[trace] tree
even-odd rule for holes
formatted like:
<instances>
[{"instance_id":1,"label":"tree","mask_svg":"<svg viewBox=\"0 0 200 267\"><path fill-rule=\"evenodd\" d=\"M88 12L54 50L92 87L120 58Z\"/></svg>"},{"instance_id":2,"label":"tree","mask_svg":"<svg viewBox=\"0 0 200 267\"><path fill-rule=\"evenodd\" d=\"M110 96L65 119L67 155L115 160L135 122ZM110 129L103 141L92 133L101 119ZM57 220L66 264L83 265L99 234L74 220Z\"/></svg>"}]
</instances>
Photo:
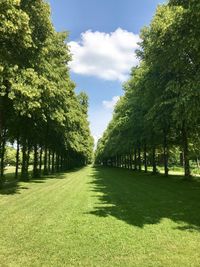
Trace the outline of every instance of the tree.
<instances>
[{"instance_id":1,"label":"tree","mask_svg":"<svg viewBox=\"0 0 200 267\"><path fill-rule=\"evenodd\" d=\"M54 28L50 20L50 9L47 3L41 0L37 0L33 2L24 0L18 1L10 0L0 2L0 18L2 19L0 23L1 28L0 33L0 70L1 74L0 85L0 138L1 152L1 180L3 183L3 177L5 161L6 144L9 140L12 143L17 143L16 158L16 178L18 178L19 156L19 150L22 149L22 161L21 180L29 181L29 175L30 155L34 155L33 166L33 177L41 176L42 164L44 167L44 174L51 172L64 170L68 168L83 165L91 159L93 142L90 133L87 118L88 100L86 94L76 95L74 91L76 86L70 78L68 64L71 58L69 50L66 44L67 33L57 33Z\"/></svg>"},{"instance_id":2,"label":"tree","mask_svg":"<svg viewBox=\"0 0 200 267\"><path fill-rule=\"evenodd\" d=\"M134 163L135 169L141 170L141 160L143 160L146 171L148 162L152 163L153 173L157 172L157 164L163 163L166 177L168 173L169 152L172 147L176 146L183 155L185 176L190 178L190 166L189 161L191 157L191 143L197 143L199 139L197 132L199 128L200 118L200 96L199 83L200 49L198 36L200 36L199 23L200 4L197 0L192 1L170 0L169 3L159 6L153 19L149 27L145 27L141 32L141 39L140 48L137 53L141 60L139 66L133 69L129 80L125 85L125 93L119 102L113 116L113 119L98 145L96 155L97 160L105 162L105 159L109 159L118 153L125 154L125 167L130 166L127 162L129 152L134 150ZM141 156L141 148L143 148L143 158ZM130 155L130 162L133 158L133 155ZM115 148L117 143L118 149ZM118 121L122 122L120 125Z\"/></svg>"}]
</instances>

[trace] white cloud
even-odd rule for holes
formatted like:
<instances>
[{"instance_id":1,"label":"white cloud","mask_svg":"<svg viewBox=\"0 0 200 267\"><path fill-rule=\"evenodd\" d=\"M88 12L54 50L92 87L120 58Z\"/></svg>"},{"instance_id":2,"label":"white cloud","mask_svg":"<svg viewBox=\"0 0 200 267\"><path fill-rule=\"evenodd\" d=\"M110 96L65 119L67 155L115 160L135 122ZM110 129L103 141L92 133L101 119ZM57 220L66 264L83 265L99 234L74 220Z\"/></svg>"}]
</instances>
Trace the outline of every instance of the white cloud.
<instances>
[{"instance_id":1,"label":"white cloud","mask_svg":"<svg viewBox=\"0 0 200 267\"><path fill-rule=\"evenodd\" d=\"M117 80L122 82L126 80L132 67L138 65L138 60L136 57L135 51L138 47L137 44L140 40L138 35L119 28L115 31L110 33L98 32L99 31L94 32L89 30L81 34L81 40L76 42L75 41L69 42L70 49L72 54L72 61L70 65L71 70L75 73L84 75L93 76L106 80Z\"/></svg>"},{"instance_id":2,"label":"white cloud","mask_svg":"<svg viewBox=\"0 0 200 267\"><path fill-rule=\"evenodd\" d=\"M111 101L107 101L105 100L102 102L104 107L108 109L112 109L113 110L116 104L120 98L119 96L114 96Z\"/></svg>"}]
</instances>

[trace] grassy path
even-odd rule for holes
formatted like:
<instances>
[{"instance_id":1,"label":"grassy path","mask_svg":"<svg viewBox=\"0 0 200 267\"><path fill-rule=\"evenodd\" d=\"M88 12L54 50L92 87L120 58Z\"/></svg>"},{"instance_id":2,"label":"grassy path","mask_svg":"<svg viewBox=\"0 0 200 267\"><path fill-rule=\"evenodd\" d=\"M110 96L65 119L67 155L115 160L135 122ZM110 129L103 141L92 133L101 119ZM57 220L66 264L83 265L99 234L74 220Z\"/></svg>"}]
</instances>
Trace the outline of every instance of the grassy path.
<instances>
[{"instance_id":1,"label":"grassy path","mask_svg":"<svg viewBox=\"0 0 200 267\"><path fill-rule=\"evenodd\" d=\"M177 178L167 178L135 173L124 170L87 167L77 171L42 180L34 180L29 183L21 183L16 187L10 190L0 192L0 266L55 266L132 266L136 267L157 266L200 266L200 182L184 182Z\"/></svg>"}]
</instances>

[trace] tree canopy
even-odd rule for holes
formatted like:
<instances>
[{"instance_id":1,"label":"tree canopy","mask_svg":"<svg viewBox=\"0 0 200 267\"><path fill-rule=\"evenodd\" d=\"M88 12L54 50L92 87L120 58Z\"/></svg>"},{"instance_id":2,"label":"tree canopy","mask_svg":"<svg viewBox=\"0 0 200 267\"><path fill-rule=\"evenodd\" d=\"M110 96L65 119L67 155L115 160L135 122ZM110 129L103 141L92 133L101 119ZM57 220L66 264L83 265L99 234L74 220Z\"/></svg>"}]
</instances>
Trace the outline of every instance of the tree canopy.
<instances>
[{"instance_id":1,"label":"tree canopy","mask_svg":"<svg viewBox=\"0 0 200 267\"><path fill-rule=\"evenodd\" d=\"M199 133L200 127L200 74L200 51L199 40L200 34L199 23L200 5L198 1L177 1L171 0L168 4L160 5L157 9L156 13L149 27L145 27L141 32L140 36L141 40L140 44L140 48L137 52L140 62L139 66L133 69L129 79L124 85L124 94L115 107L113 118L102 138L98 143L96 154L96 161L111 165L127 167L141 170L141 165L143 162L145 171L147 171L147 165L152 165L154 174L157 172L156 164L164 164L165 170L165 175L168 175L168 168L170 157L177 148L183 161L185 176L190 177L190 160L195 158L198 159L199 151L196 145L199 144L200 137Z\"/></svg>"},{"instance_id":2,"label":"tree canopy","mask_svg":"<svg viewBox=\"0 0 200 267\"><path fill-rule=\"evenodd\" d=\"M90 133L87 117L87 111L88 99L84 92L79 95L75 94L75 83L70 79L68 63L72 59L66 41L68 34L64 32L56 32L50 20L50 10L49 6L45 1L39 0L34 1L16 0L3 0L0 4L0 126L1 184L3 181L5 162L6 142L12 143L16 149L16 179L18 176L18 169L20 161L20 155L19 150L22 149L22 162L21 179L25 180L29 179L28 171L30 154L34 154L33 173L34 177L40 175L44 165L44 174L86 164L92 160L93 140Z\"/></svg>"}]
</instances>

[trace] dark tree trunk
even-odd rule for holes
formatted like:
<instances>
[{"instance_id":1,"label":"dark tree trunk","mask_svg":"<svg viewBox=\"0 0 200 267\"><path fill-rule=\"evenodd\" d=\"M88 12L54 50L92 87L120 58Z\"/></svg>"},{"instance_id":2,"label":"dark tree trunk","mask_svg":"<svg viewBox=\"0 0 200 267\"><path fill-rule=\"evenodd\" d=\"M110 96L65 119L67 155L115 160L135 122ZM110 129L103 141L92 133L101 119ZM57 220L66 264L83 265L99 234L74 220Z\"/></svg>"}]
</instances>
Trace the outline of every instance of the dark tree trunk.
<instances>
[{"instance_id":1,"label":"dark tree trunk","mask_svg":"<svg viewBox=\"0 0 200 267\"><path fill-rule=\"evenodd\" d=\"M0 162L0 186L2 186L4 182L4 170L6 145L7 126L7 123L10 111L9 107L10 103L10 101L8 97L8 95L10 91L10 84L8 80L4 80L3 82L6 89L5 94L4 96L0 96L0 143L1 149L0 153L1 157Z\"/></svg>"},{"instance_id":2,"label":"dark tree trunk","mask_svg":"<svg viewBox=\"0 0 200 267\"><path fill-rule=\"evenodd\" d=\"M183 146L184 162L184 171L185 177L188 177L188 179L191 175L190 169L189 158L188 140L188 136L186 128L184 124L183 123L182 134Z\"/></svg>"},{"instance_id":3,"label":"dark tree trunk","mask_svg":"<svg viewBox=\"0 0 200 267\"><path fill-rule=\"evenodd\" d=\"M0 168L0 184L2 185L4 181L4 173L5 163L5 159L6 143L6 130L4 129L2 133L1 144L1 153Z\"/></svg>"},{"instance_id":4,"label":"dark tree trunk","mask_svg":"<svg viewBox=\"0 0 200 267\"><path fill-rule=\"evenodd\" d=\"M34 178L38 178L39 176L38 161L38 147L36 143L34 146L34 157L33 172L33 176Z\"/></svg>"},{"instance_id":5,"label":"dark tree trunk","mask_svg":"<svg viewBox=\"0 0 200 267\"><path fill-rule=\"evenodd\" d=\"M28 147L27 156L26 169L27 176L29 179L29 167L30 157L31 147L28 141Z\"/></svg>"},{"instance_id":6,"label":"dark tree trunk","mask_svg":"<svg viewBox=\"0 0 200 267\"><path fill-rule=\"evenodd\" d=\"M58 156L58 172L60 172L60 158L61 158L59 153ZM75 164L76 166L76 162L77 162L75 159Z\"/></svg>"},{"instance_id":7,"label":"dark tree trunk","mask_svg":"<svg viewBox=\"0 0 200 267\"><path fill-rule=\"evenodd\" d=\"M57 152L56 155L56 172L59 172L59 156Z\"/></svg>"},{"instance_id":8,"label":"dark tree trunk","mask_svg":"<svg viewBox=\"0 0 200 267\"><path fill-rule=\"evenodd\" d=\"M27 142L25 139L22 146L22 161L21 176L21 180L26 181L28 181L29 177L28 176L27 168L28 160L28 151Z\"/></svg>"},{"instance_id":9,"label":"dark tree trunk","mask_svg":"<svg viewBox=\"0 0 200 267\"><path fill-rule=\"evenodd\" d=\"M48 155L48 173L50 173L51 169L51 151L49 148Z\"/></svg>"},{"instance_id":10,"label":"dark tree trunk","mask_svg":"<svg viewBox=\"0 0 200 267\"><path fill-rule=\"evenodd\" d=\"M147 172L147 147L145 142L144 149L144 168L146 174Z\"/></svg>"},{"instance_id":11,"label":"dark tree trunk","mask_svg":"<svg viewBox=\"0 0 200 267\"><path fill-rule=\"evenodd\" d=\"M138 168L140 172L141 170L141 146L139 142L138 149Z\"/></svg>"},{"instance_id":12,"label":"dark tree trunk","mask_svg":"<svg viewBox=\"0 0 200 267\"><path fill-rule=\"evenodd\" d=\"M61 154L60 161L60 171L63 171L63 156Z\"/></svg>"},{"instance_id":13,"label":"dark tree trunk","mask_svg":"<svg viewBox=\"0 0 200 267\"><path fill-rule=\"evenodd\" d=\"M153 174L157 174L156 159L156 151L155 147L153 147L152 152L152 160Z\"/></svg>"},{"instance_id":14,"label":"dark tree trunk","mask_svg":"<svg viewBox=\"0 0 200 267\"><path fill-rule=\"evenodd\" d=\"M131 152L130 150L129 157L129 168L131 171L132 167L132 157Z\"/></svg>"},{"instance_id":15,"label":"dark tree trunk","mask_svg":"<svg viewBox=\"0 0 200 267\"><path fill-rule=\"evenodd\" d=\"M45 140L44 155L44 168L43 173L44 175L48 175L48 167L47 163L48 159L48 147L47 142L49 134L49 125L47 121L46 133L45 136Z\"/></svg>"},{"instance_id":16,"label":"dark tree trunk","mask_svg":"<svg viewBox=\"0 0 200 267\"><path fill-rule=\"evenodd\" d=\"M197 167L199 170L200 166L199 168L200 164L199 166L199 160L197 156L196 161Z\"/></svg>"},{"instance_id":17,"label":"dark tree trunk","mask_svg":"<svg viewBox=\"0 0 200 267\"><path fill-rule=\"evenodd\" d=\"M166 131L163 132L164 136L163 143L164 159L164 170L165 176L168 176L169 169L168 168L168 162L169 154L168 147L167 136Z\"/></svg>"},{"instance_id":18,"label":"dark tree trunk","mask_svg":"<svg viewBox=\"0 0 200 267\"><path fill-rule=\"evenodd\" d=\"M130 158L128 153L127 158L127 168L130 169Z\"/></svg>"},{"instance_id":19,"label":"dark tree trunk","mask_svg":"<svg viewBox=\"0 0 200 267\"><path fill-rule=\"evenodd\" d=\"M16 162L15 175L15 179L18 179L19 167L19 159L20 161L19 157L20 153L19 155L20 150L19 137L17 139L17 143L16 158Z\"/></svg>"},{"instance_id":20,"label":"dark tree trunk","mask_svg":"<svg viewBox=\"0 0 200 267\"><path fill-rule=\"evenodd\" d=\"M0 145L2 143L3 129L3 113L2 108L3 110L2 104L2 100L3 100L1 96L0 97Z\"/></svg>"},{"instance_id":21,"label":"dark tree trunk","mask_svg":"<svg viewBox=\"0 0 200 267\"><path fill-rule=\"evenodd\" d=\"M47 161L48 155L48 151L47 146L45 143L44 157L44 167L43 174L46 175L48 174Z\"/></svg>"},{"instance_id":22,"label":"dark tree trunk","mask_svg":"<svg viewBox=\"0 0 200 267\"><path fill-rule=\"evenodd\" d=\"M3 117L4 103L3 105L4 101L3 102L4 98L5 97L0 96L0 149L1 149L3 141L3 127L4 129L3 124ZM0 152L1 154L1 150Z\"/></svg>"},{"instance_id":23,"label":"dark tree trunk","mask_svg":"<svg viewBox=\"0 0 200 267\"><path fill-rule=\"evenodd\" d=\"M183 167L184 167L184 156L182 151L179 156L180 166Z\"/></svg>"},{"instance_id":24,"label":"dark tree trunk","mask_svg":"<svg viewBox=\"0 0 200 267\"><path fill-rule=\"evenodd\" d=\"M134 151L134 169L136 172L137 168L137 150L135 146Z\"/></svg>"},{"instance_id":25,"label":"dark tree trunk","mask_svg":"<svg viewBox=\"0 0 200 267\"><path fill-rule=\"evenodd\" d=\"M55 153L53 150L52 157L52 167L51 169L52 175L55 171Z\"/></svg>"},{"instance_id":26,"label":"dark tree trunk","mask_svg":"<svg viewBox=\"0 0 200 267\"><path fill-rule=\"evenodd\" d=\"M121 167L124 168L124 155L122 155L121 158Z\"/></svg>"},{"instance_id":27,"label":"dark tree trunk","mask_svg":"<svg viewBox=\"0 0 200 267\"><path fill-rule=\"evenodd\" d=\"M126 155L124 156L125 162L125 168L127 168L127 156Z\"/></svg>"},{"instance_id":28,"label":"dark tree trunk","mask_svg":"<svg viewBox=\"0 0 200 267\"><path fill-rule=\"evenodd\" d=\"M42 162L43 158L42 160L43 150L41 146L40 150L39 161L39 178L41 176L42 172Z\"/></svg>"},{"instance_id":29,"label":"dark tree trunk","mask_svg":"<svg viewBox=\"0 0 200 267\"><path fill-rule=\"evenodd\" d=\"M22 149L22 159L21 174L21 180L24 180L25 172L26 157L26 146L25 142L23 142Z\"/></svg>"},{"instance_id":30,"label":"dark tree trunk","mask_svg":"<svg viewBox=\"0 0 200 267\"><path fill-rule=\"evenodd\" d=\"M132 156L131 151L130 149L129 156L129 165L131 171L132 169Z\"/></svg>"}]
</instances>

